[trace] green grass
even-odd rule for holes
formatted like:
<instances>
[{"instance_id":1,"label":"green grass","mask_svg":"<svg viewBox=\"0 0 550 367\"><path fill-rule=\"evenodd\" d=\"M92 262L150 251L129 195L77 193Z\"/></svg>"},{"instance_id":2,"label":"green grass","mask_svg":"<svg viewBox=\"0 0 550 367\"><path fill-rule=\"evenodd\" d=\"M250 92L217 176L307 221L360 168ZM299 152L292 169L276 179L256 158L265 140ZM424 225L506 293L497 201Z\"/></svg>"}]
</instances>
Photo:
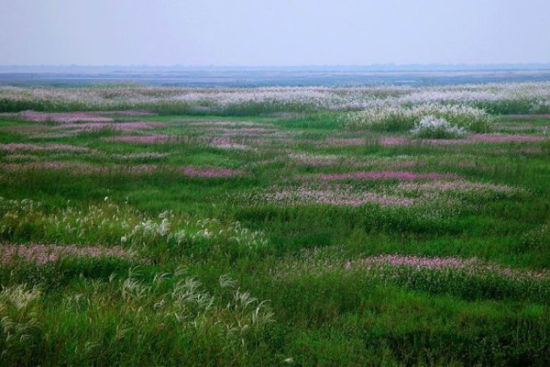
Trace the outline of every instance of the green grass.
<instances>
[{"instance_id":1,"label":"green grass","mask_svg":"<svg viewBox=\"0 0 550 367\"><path fill-rule=\"evenodd\" d=\"M132 257L65 257L43 264L16 258L0 267L0 365L124 365L240 365L351 365L465 365L550 365L550 250L550 171L547 142L383 146L375 140L389 135L376 129L349 129L342 125L339 112L317 112L299 104L265 105L250 103L198 117L186 105L155 105L158 115L137 119L166 122L167 127L126 133L110 129L57 137L33 137L12 127L40 125L0 117L0 143L67 144L90 148L87 152L0 150L0 247L36 244L124 249ZM377 272L345 264L384 254L467 259L475 258L490 269L503 269L508 273L429 270L388 266ZM313 191L366 193L415 200L412 206L390 206L369 202L355 206L282 199L270 201L271 194L301 189ZM246 149L217 147L197 138L219 134L188 123L199 121L250 121L275 128L275 134L237 137ZM435 181L361 180L323 181L320 175L343 174L356 171L405 171L457 175L449 179L460 188L428 190ZM165 144L111 143L112 136L166 134L181 138ZM493 116L499 132L510 132L520 123L550 126L550 119L540 116L522 120ZM230 168L241 174L233 177L187 177L180 170L189 166L204 169ZM494 113L518 111L521 105L481 106ZM73 165L58 169L45 167L43 162L62 162ZM36 107L0 103L4 111ZM364 138L364 144L345 144L348 138ZM273 112L299 113L277 117ZM460 189L465 181L472 189ZM116 121L132 120L118 115ZM144 165L155 169L138 171Z\"/></svg>"}]
</instances>

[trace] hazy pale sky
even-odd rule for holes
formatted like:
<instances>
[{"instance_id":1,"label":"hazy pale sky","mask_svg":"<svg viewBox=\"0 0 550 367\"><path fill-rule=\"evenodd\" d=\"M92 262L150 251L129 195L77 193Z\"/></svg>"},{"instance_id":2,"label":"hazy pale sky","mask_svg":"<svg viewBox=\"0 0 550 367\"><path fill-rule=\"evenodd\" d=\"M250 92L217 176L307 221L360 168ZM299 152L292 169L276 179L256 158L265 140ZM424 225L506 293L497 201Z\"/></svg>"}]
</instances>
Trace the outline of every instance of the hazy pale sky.
<instances>
[{"instance_id":1,"label":"hazy pale sky","mask_svg":"<svg viewBox=\"0 0 550 367\"><path fill-rule=\"evenodd\" d=\"M0 64L167 65L361 65L380 63L515 63L550 62L550 0L271 0L0 0Z\"/></svg>"}]
</instances>

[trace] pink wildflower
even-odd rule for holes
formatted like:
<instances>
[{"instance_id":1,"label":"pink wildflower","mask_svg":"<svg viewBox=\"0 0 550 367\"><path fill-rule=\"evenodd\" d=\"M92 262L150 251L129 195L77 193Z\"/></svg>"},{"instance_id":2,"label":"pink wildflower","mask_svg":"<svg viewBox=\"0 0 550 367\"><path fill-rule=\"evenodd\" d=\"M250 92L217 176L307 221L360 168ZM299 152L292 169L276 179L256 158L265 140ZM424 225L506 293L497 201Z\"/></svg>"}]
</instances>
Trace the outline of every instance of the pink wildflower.
<instances>
[{"instance_id":1,"label":"pink wildflower","mask_svg":"<svg viewBox=\"0 0 550 367\"><path fill-rule=\"evenodd\" d=\"M180 171L185 175L191 177L213 178L228 177L232 177L240 174L242 172L226 168L215 168L203 169L189 166L184 168Z\"/></svg>"},{"instance_id":2,"label":"pink wildflower","mask_svg":"<svg viewBox=\"0 0 550 367\"><path fill-rule=\"evenodd\" d=\"M167 135L151 135L143 136L138 135L134 136L120 136L107 139L108 141L115 142L133 143L144 144L150 144L167 143L176 140L172 137Z\"/></svg>"},{"instance_id":3,"label":"pink wildflower","mask_svg":"<svg viewBox=\"0 0 550 367\"><path fill-rule=\"evenodd\" d=\"M19 113L22 118L36 122L45 122L49 121L61 123L72 123L80 121L93 122L111 122L114 120L112 118L97 116L92 113L84 112L51 113L39 112L29 110L27 111L23 111Z\"/></svg>"},{"instance_id":4,"label":"pink wildflower","mask_svg":"<svg viewBox=\"0 0 550 367\"><path fill-rule=\"evenodd\" d=\"M108 257L115 257L122 258L131 256L130 254L118 246L110 248L105 248L89 246L79 247L75 245L62 246L56 245L50 245L36 244L31 246L21 245L5 245L0 247L0 264L5 265L17 260L22 260L35 263L41 265L59 260L60 258L69 257L89 257L93 258Z\"/></svg>"},{"instance_id":5,"label":"pink wildflower","mask_svg":"<svg viewBox=\"0 0 550 367\"><path fill-rule=\"evenodd\" d=\"M356 172L344 173L326 174L318 176L323 180L331 181L335 180L354 179L379 180L406 180L429 179L454 178L458 177L456 174L450 173L441 174L432 172L428 173L420 173L408 171L358 171Z\"/></svg>"}]
</instances>

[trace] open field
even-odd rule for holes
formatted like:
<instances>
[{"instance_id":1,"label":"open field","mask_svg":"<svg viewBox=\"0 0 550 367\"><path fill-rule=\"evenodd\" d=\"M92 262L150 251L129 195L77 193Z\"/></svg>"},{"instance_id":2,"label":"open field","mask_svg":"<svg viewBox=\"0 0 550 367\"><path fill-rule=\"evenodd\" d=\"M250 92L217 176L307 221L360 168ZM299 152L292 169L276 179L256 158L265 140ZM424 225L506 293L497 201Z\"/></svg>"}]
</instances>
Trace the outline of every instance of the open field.
<instances>
[{"instance_id":1,"label":"open field","mask_svg":"<svg viewBox=\"0 0 550 367\"><path fill-rule=\"evenodd\" d=\"M352 365L466 365L550 366L550 83L460 85L443 87L413 87L205 89L164 88L121 85L71 88L0 87L0 366L162 365Z\"/></svg>"}]
</instances>

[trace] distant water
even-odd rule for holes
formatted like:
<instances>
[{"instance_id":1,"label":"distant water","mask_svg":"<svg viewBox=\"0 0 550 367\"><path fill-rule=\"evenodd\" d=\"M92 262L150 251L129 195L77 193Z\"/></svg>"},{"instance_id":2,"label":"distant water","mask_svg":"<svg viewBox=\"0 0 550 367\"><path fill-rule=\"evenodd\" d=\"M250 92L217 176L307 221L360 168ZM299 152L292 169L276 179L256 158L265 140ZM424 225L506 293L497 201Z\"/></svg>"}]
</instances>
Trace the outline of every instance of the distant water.
<instances>
[{"instance_id":1,"label":"distant water","mask_svg":"<svg viewBox=\"0 0 550 367\"><path fill-rule=\"evenodd\" d=\"M550 69L522 69L444 70L363 70L359 68L337 68L333 69L317 68L308 69L304 68L235 68L231 69L217 68L194 69L180 68L153 68L133 69L129 67L114 68L100 67L39 68L13 67L1 67L0 72L0 85L41 86L83 86L97 84L121 84L132 83L155 86L190 87L251 87L300 86L346 86L399 85L413 86L450 85L470 83L505 82L550 81Z\"/></svg>"}]
</instances>

